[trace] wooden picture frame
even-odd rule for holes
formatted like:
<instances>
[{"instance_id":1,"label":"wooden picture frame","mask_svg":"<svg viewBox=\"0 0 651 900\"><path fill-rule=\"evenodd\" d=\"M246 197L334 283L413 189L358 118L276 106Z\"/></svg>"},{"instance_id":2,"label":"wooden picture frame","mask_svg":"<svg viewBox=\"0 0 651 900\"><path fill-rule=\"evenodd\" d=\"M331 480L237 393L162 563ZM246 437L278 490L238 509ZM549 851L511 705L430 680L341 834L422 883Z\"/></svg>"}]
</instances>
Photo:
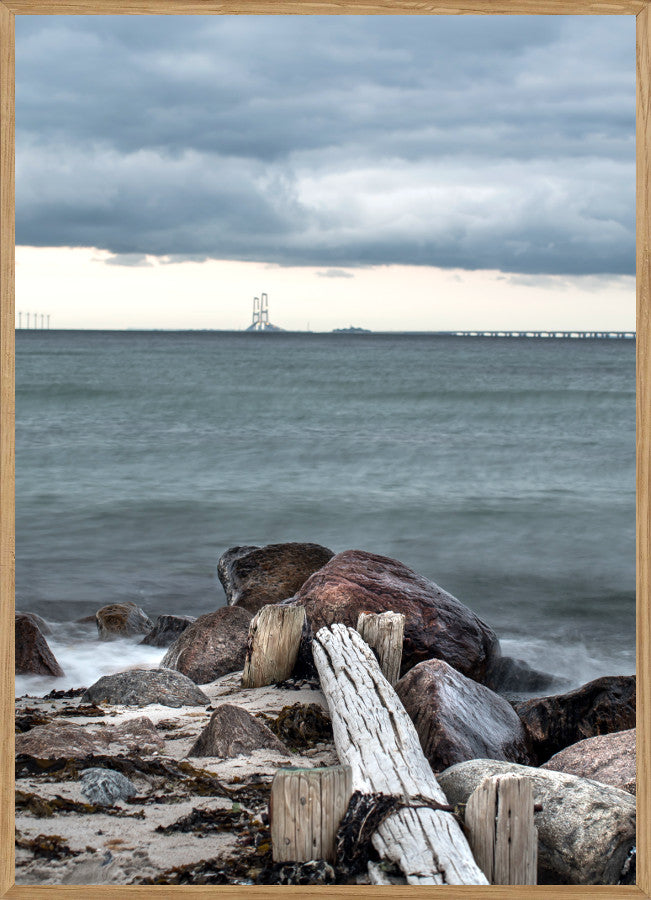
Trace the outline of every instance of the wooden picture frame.
<instances>
[{"instance_id":1,"label":"wooden picture frame","mask_svg":"<svg viewBox=\"0 0 651 900\"><path fill-rule=\"evenodd\" d=\"M495 900L533 895L560 899L578 896L627 898L651 896L651 626L649 568L651 534L649 490L651 471L651 214L651 0L448 0L247 0L0 0L0 519L0 896L14 898L87 897L120 898L136 896L209 898L219 893L250 898L267 896L285 888L217 886L157 887L112 885L98 886L15 886L14 881L14 626L14 314L14 176L15 162L14 19L15 15L278 15L484 15L636 15L636 115L637 363L636 434L637 474L637 630L636 634L638 710L637 723L637 884L631 887L596 886L478 887L391 888L391 897L462 898L489 896ZM367 886L311 887L288 888L303 895L366 896Z\"/></svg>"}]
</instances>

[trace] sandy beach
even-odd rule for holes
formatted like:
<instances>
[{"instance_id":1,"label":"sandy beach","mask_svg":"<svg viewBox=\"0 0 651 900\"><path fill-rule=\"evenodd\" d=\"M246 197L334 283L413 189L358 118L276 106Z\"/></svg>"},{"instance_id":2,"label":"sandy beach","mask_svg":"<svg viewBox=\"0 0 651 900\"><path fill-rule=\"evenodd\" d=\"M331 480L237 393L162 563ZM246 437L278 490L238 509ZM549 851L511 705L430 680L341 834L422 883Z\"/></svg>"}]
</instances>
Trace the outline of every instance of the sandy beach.
<instances>
[{"instance_id":1,"label":"sandy beach","mask_svg":"<svg viewBox=\"0 0 651 900\"><path fill-rule=\"evenodd\" d=\"M209 860L226 873L221 883L252 884L243 872L248 866L255 875L271 862L267 815L268 791L273 776L278 767L292 765L306 767L334 765L338 762L331 740L305 744L286 756L274 750L259 750L229 759L188 757L188 752L216 706L231 702L253 713L275 718L283 708L297 704L317 704L327 711L325 698L316 684L301 682L244 690L240 687L241 673L235 672L201 687L212 703L205 709L190 706L174 708L155 703L141 708L100 705L104 715L75 715L74 707L80 705L80 698L47 699L25 696L16 701L16 718L38 714L62 726L73 724L92 735L147 717L160 739L160 745L141 752L127 743L112 742L102 754L116 761L136 758L147 764L185 764L186 771L177 778L141 773L129 776L138 789L137 797L118 802L110 811L50 810L45 804L60 797L78 804L86 803L77 778L65 770L30 774L25 764L16 782L17 795L16 824L18 840L16 855L16 884L129 884L151 879L151 883L178 883L183 874L171 871L176 867L192 869ZM217 795L218 787L196 786L195 770L214 777L224 789ZM196 825L185 830L161 831L194 812ZM22 757L17 750L18 773ZM201 874L191 881L201 883ZM43 801L39 811L36 797Z\"/></svg>"}]
</instances>

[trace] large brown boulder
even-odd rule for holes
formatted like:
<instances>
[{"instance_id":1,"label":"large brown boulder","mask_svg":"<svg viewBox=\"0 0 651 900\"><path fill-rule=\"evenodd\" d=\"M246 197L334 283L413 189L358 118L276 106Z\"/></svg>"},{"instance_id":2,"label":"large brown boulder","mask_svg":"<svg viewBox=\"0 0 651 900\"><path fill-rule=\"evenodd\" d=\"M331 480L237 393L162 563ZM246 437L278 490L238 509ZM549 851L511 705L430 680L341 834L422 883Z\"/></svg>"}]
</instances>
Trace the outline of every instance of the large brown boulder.
<instances>
[{"instance_id":1,"label":"large brown boulder","mask_svg":"<svg viewBox=\"0 0 651 900\"><path fill-rule=\"evenodd\" d=\"M530 736L534 753L539 764L546 761L557 752L585 738L633 728L636 722L636 684L635 675L627 676L608 676L597 679L567 693L534 699L517 704L515 708Z\"/></svg>"},{"instance_id":2,"label":"large brown boulder","mask_svg":"<svg viewBox=\"0 0 651 900\"><path fill-rule=\"evenodd\" d=\"M421 663L410 670L396 685L396 692L415 725L423 751L434 771L438 772L456 763L475 758L486 758L528 763L527 736L520 719L506 700L482 685L466 677L442 660L432 659Z\"/></svg>"},{"instance_id":3,"label":"large brown boulder","mask_svg":"<svg viewBox=\"0 0 651 900\"><path fill-rule=\"evenodd\" d=\"M16 614L15 619L15 673L19 675L32 674L62 677L64 673L35 621L28 615Z\"/></svg>"},{"instance_id":4,"label":"large brown boulder","mask_svg":"<svg viewBox=\"0 0 651 900\"><path fill-rule=\"evenodd\" d=\"M503 761L478 759L459 763L437 776L439 783L452 806L465 803L484 778L497 775L512 774L529 777L533 783L534 801L542 807L534 816L538 831L538 884L579 884L583 885L634 884L635 878L636 816L635 799L625 791L591 780L564 773L529 767Z\"/></svg>"},{"instance_id":5,"label":"large brown boulder","mask_svg":"<svg viewBox=\"0 0 651 900\"><path fill-rule=\"evenodd\" d=\"M226 593L228 604L241 606L255 613L265 605L276 603L293 596L310 576L328 562L334 555L332 551L318 544L291 542L260 547L246 546L231 548L222 555L218 563L217 573Z\"/></svg>"},{"instance_id":6,"label":"large brown boulder","mask_svg":"<svg viewBox=\"0 0 651 900\"><path fill-rule=\"evenodd\" d=\"M569 773L598 781L624 790L632 794L636 793L636 728L585 739L562 750L553 756L540 768Z\"/></svg>"},{"instance_id":7,"label":"large brown boulder","mask_svg":"<svg viewBox=\"0 0 651 900\"><path fill-rule=\"evenodd\" d=\"M242 669L245 661L248 634L252 613L239 606L234 607L224 607L214 612L201 616L184 630L172 645L161 662L161 666L179 671L199 685L211 682L225 674Z\"/></svg>"},{"instance_id":8,"label":"large brown boulder","mask_svg":"<svg viewBox=\"0 0 651 900\"><path fill-rule=\"evenodd\" d=\"M171 669L158 668L156 669L134 669L102 677L84 692L81 699L81 703L107 703L112 705L139 706L158 704L178 708L184 706L205 706L211 702L191 679L179 672Z\"/></svg>"},{"instance_id":9,"label":"large brown boulder","mask_svg":"<svg viewBox=\"0 0 651 900\"><path fill-rule=\"evenodd\" d=\"M499 642L493 630L461 602L432 582L395 560L358 550L341 552L307 580L295 597L295 601L304 605L313 634L322 627L339 622L355 628L360 612L380 613L390 611L405 614L405 624L402 663L402 675L422 660L434 658L443 659L460 672L478 681L483 681L488 663L499 651Z\"/></svg>"},{"instance_id":10,"label":"large brown boulder","mask_svg":"<svg viewBox=\"0 0 651 900\"><path fill-rule=\"evenodd\" d=\"M96 612L96 619L99 637L103 640L109 640L117 638L149 633L153 627L153 623L143 610L131 601L106 605Z\"/></svg>"},{"instance_id":11,"label":"large brown boulder","mask_svg":"<svg viewBox=\"0 0 651 900\"><path fill-rule=\"evenodd\" d=\"M161 647L169 647L184 630L191 624L196 621L196 617L165 614L158 616L154 627L145 637L140 643L146 645Z\"/></svg>"},{"instance_id":12,"label":"large brown boulder","mask_svg":"<svg viewBox=\"0 0 651 900\"><path fill-rule=\"evenodd\" d=\"M16 753L25 753L38 758L83 758L90 754L125 751L142 753L161 749L165 743L158 734L151 720L144 716L124 722L119 725L103 725L91 727L70 722L58 722L34 727L28 733L16 735L15 740Z\"/></svg>"},{"instance_id":13,"label":"large brown boulder","mask_svg":"<svg viewBox=\"0 0 651 900\"><path fill-rule=\"evenodd\" d=\"M223 704L216 709L207 725L200 734L188 754L189 756L230 758L240 755L246 755L257 749L271 749L283 754L289 754L289 750L262 721L254 717L245 709L229 704Z\"/></svg>"}]
</instances>

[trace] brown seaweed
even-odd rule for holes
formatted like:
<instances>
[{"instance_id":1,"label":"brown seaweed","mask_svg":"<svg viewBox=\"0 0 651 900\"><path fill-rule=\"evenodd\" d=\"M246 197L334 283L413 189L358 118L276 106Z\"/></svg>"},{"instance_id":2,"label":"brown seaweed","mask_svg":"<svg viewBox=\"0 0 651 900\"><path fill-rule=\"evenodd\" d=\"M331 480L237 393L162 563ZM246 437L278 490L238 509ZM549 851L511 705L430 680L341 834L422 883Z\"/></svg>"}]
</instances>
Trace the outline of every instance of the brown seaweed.
<instances>
[{"instance_id":1,"label":"brown seaweed","mask_svg":"<svg viewBox=\"0 0 651 900\"><path fill-rule=\"evenodd\" d=\"M263 713L257 714L265 723L291 750L298 751L314 747L317 743L333 741L332 725L329 716L319 704L302 704L299 703L283 707L275 719Z\"/></svg>"},{"instance_id":2,"label":"brown seaweed","mask_svg":"<svg viewBox=\"0 0 651 900\"><path fill-rule=\"evenodd\" d=\"M35 857L45 858L50 860L78 856L83 851L73 851L65 842L66 839L58 835L48 835L40 834L32 839L22 838L17 831L16 842L16 847L20 849L25 849L31 851Z\"/></svg>"},{"instance_id":3,"label":"brown seaweed","mask_svg":"<svg viewBox=\"0 0 651 900\"><path fill-rule=\"evenodd\" d=\"M176 832L193 832L201 836L214 832L230 832L255 827L259 829L263 827L261 821L256 819L248 810L241 808L239 804L234 804L232 809L197 809L167 826L158 826L155 830L161 833L168 834Z\"/></svg>"},{"instance_id":4,"label":"brown seaweed","mask_svg":"<svg viewBox=\"0 0 651 900\"><path fill-rule=\"evenodd\" d=\"M79 814L94 814L99 813L134 818L144 818L144 811L129 813L116 807L111 807L75 801L56 795L52 798L45 798L33 793L16 790L15 811L28 812L39 818L48 818L62 812L73 812Z\"/></svg>"}]
</instances>

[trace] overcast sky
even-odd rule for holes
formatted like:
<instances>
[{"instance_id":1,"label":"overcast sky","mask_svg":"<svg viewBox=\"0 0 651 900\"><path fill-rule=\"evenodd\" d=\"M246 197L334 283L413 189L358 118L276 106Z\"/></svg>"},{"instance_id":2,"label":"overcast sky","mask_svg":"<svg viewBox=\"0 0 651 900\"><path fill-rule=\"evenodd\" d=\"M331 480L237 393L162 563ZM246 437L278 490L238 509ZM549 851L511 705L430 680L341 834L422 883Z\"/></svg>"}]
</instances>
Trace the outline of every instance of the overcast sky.
<instances>
[{"instance_id":1,"label":"overcast sky","mask_svg":"<svg viewBox=\"0 0 651 900\"><path fill-rule=\"evenodd\" d=\"M245 327L254 293L269 292L273 322L288 328L330 328L352 323L378 328L634 328L634 17L17 17L17 308L51 313L54 325L92 327Z\"/></svg>"}]
</instances>

